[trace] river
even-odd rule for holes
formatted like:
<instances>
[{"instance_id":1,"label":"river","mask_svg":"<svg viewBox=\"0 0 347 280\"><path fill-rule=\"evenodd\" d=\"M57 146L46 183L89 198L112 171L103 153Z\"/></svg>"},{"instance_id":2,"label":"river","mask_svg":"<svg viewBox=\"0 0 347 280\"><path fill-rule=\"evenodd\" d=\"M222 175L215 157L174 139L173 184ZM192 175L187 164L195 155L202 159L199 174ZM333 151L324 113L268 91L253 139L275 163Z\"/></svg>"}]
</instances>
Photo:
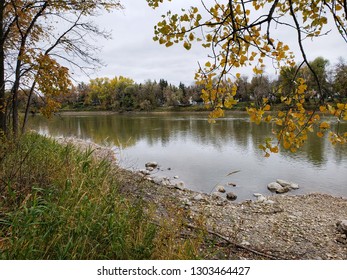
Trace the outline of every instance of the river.
<instances>
[{"instance_id":1,"label":"river","mask_svg":"<svg viewBox=\"0 0 347 280\"><path fill-rule=\"evenodd\" d=\"M227 190L235 193L240 201L253 198L253 193L271 194L266 187L268 183L281 179L292 181L300 185L300 190L291 191L291 194L303 194L313 192L320 192L340 196L347 197L347 146L334 146L325 138L320 139L310 134L306 144L301 150L294 154L283 150L276 154L272 154L270 158L265 158L262 151L258 147L265 138L271 136L272 125L268 124L257 125L250 122L246 113L228 113L226 117L213 124L207 123L207 113L149 113L127 114L84 114L72 115L55 116L51 121L36 115L30 119L30 128L38 131L42 134L54 136L75 137L111 146L115 151L119 164L123 167L130 169L143 169L146 162L155 161L159 163L161 169L154 172L156 176L180 177L175 181L183 181L187 188L201 192L210 193L214 191L217 185L224 185ZM341 123L342 131L347 132L347 123ZM231 175L226 176L233 171L240 171ZM232 188L229 183L237 184Z\"/></svg>"}]
</instances>

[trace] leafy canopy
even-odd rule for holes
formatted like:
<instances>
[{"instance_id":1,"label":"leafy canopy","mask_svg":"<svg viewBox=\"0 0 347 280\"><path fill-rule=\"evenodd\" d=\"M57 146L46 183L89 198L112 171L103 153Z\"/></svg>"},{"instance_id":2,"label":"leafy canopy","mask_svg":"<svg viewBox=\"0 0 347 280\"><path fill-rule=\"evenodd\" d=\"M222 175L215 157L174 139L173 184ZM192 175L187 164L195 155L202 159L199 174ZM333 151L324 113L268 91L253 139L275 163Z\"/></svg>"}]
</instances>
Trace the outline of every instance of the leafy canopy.
<instances>
[{"instance_id":1,"label":"leafy canopy","mask_svg":"<svg viewBox=\"0 0 347 280\"><path fill-rule=\"evenodd\" d=\"M343 38L347 43L347 6L346 1L333 0L272 0L248 1L228 0L202 1L197 6L186 9L182 9L180 14L168 11L161 21L155 26L155 40L167 47L177 44L182 44L185 49L190 50L193 44L199 44L210 51L209 59L204 65L200 65L195 77L197 83L203 86L202 97L207 107L212 109L210 116L211 120L223 116L225 108L230 108L238 102L235 98L240 76L234 69L251 66L255 75L262 75L264 70L266 61L271 60L276 69L280 72L283 67L295 69L290 81L284 82L294 85L290 91L283 92L281 86L277 89L284 109L272 115L266 113L272 109L269 100L265 98L260 106L251 106L248 110L251 120L257 123L264 121L275 123L274 130L277 140L275 146L270 138L262 147L268 157L270 152L277 152L279 144L283 142L283 147L294 152L306 141L308 132L314 131L315 125L318 129L317 136L322 137L328 130L330 139L334 143L347 143L347 132L329 131L330 125L321 118L319 112L332 114L338 121L347 120L347 105L346 100L328 103L326 93L323 88L318 74L314 70L307 58L303 40L325 35L324 31L329 21L333 22ZM294 53L290 49L288 43L276 37L274 30L282 27L289 28L296 32L296 41L301 51L302 63L296 65ZM298 75L302 67L306 67L311 73L316 85L315 89L309 88L305 79ZM149 6L156 8L166 0L147 0ZM307 97L314 90L313 106L308 106Z\"/></svg>"}]
</instances>

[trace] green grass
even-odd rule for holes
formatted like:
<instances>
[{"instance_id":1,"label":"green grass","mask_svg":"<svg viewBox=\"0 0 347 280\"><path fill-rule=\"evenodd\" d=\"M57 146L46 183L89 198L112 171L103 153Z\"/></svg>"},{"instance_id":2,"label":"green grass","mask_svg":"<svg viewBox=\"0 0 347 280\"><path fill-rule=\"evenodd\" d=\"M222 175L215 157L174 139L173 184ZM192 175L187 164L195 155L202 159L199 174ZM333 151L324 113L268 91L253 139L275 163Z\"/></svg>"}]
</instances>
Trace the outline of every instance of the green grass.
<instances>
[{"instance_id":1,"label":"green grass","mask_svg":"<svg viewBox=\"0 0 347 280\"><path fill-rule=\"evenodd\" d=\"M63 147L52 140L33 134L28 134L15 143L2 143L0 151L0 259L154 259L181 258L185 259L198 258L193 241L187 240L177 243L179 232L174 236L170 233L171 224L160 228L152 223L151 206L139 199L124 197L119 191L120 179L114 167L107 160L95 160L92 156L92 151L79 152L72 146ZM165 249L167 242L175 243L175 247L170 250Z\"/></svg>"}]
</instances>

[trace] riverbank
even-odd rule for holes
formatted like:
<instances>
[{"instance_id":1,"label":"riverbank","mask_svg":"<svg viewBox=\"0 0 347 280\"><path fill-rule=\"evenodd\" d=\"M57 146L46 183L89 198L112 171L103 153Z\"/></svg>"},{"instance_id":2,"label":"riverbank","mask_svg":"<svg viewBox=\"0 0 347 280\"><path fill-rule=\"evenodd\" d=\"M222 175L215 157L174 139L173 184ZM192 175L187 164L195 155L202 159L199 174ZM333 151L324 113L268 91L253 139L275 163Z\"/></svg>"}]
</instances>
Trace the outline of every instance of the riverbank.
<instances>
[{"instance_id":1,"label":"riverbank","mask_svg":"<svg viewBox=\"0 0 347 280\"><path fill-rule=\"evenodd\" d=\"M124 172L115 164L111 155L107 157L107 150L85 143L78 151L76 141L71 145L62 145L53 140L30 132L14 142L1 139L0 156L0 259L9 260L40 260L65 259L69 260L166 259L194 259L201 258L198 249L201 243L199 236L186 238L181 238L181 233L184 229L179 221L184 218L172 207L172 219L158 221L154 213L156 208L148 202L125 191L124 187L125 180ZM149 182L141 182L142 187Z\"/></svg>"},{"instance_id":2,"label":"riverbank","mask_svg":"<svg viewBox=\"0 0 347 280\"><path fill-rule=\"evenodd\" d=\"M234 203L220 197L195 192L172 185L158 184L148 181L143 175L125 170L118 169L122 192L131 197L140 197L155 207L155 216L156 222L170 218L173 209L178 209L184 219L184 229L183 236L190 236L196 234L196 231L204 231L207 238L211 241L200 248L200 252L205 258L232 259L337 259L347 260L347 246L346 235L338 231L336 224L340 221L347 219L347 199L317 193L300 196L278 195L271 196L262 201L248 201L240 203ZM106 157L116 165L113 151L108 148L73 138L67 139L59 137L58 142L63 145L70 143L83 150L92 149L95 156L99 158Z\"/></svg>"}]
</instances>

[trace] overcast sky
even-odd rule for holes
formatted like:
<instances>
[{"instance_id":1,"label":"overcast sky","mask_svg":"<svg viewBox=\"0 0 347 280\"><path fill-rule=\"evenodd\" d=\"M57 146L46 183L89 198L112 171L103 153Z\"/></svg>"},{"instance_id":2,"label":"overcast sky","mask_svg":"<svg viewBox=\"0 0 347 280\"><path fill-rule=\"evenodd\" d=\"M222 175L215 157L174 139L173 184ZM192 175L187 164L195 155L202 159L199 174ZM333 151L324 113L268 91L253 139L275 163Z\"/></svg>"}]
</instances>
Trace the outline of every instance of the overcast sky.
<instances>
[{"instance_id":1,"label":"overcast sky","mask_svg":"<svg viewBox=\"0 0 347 280\"><path fill-rule=\"evenodd\" d=\"M111 77L122 75L133 79L137 82L142 82L149 79L156 80L163 78L174 84L182 82L188 85L194 82L194 74L197 69L199 60L203 65L206 60L208 55L208 50L194 45L190 51L186 51L181 45L173 46L168 48L153 41L154 32L154 25L161 19L161 15L170 9L180 9L183 3L188 6L201 1L193 0L185 0L187 1L176 0L163 4L160 9L154 10L150 8L145 0L122 0L125 9L120 11L116 11L112 13L99 16L96 21L101 28L112 31L112 39L107 41L100 41L96 42L104 47L99 55L106 65L90 77ZM322 56L335 63L339 56L344 56L346 52L346 45L342 39L338 34L330 34L328 36L312 43L307 41L306 45L309 59L313 59L318 56ZM274 31L281 33L287 43L291 46L290 42L295 46L295 36L282 29ZM240 72L252 76L251 69L246 69ZM270 74L275 73L270 65L265 70ZM81 77L81 81L89 79ZM293 38L289 42L288 38Z\"/></svg>"}]
</instances>

